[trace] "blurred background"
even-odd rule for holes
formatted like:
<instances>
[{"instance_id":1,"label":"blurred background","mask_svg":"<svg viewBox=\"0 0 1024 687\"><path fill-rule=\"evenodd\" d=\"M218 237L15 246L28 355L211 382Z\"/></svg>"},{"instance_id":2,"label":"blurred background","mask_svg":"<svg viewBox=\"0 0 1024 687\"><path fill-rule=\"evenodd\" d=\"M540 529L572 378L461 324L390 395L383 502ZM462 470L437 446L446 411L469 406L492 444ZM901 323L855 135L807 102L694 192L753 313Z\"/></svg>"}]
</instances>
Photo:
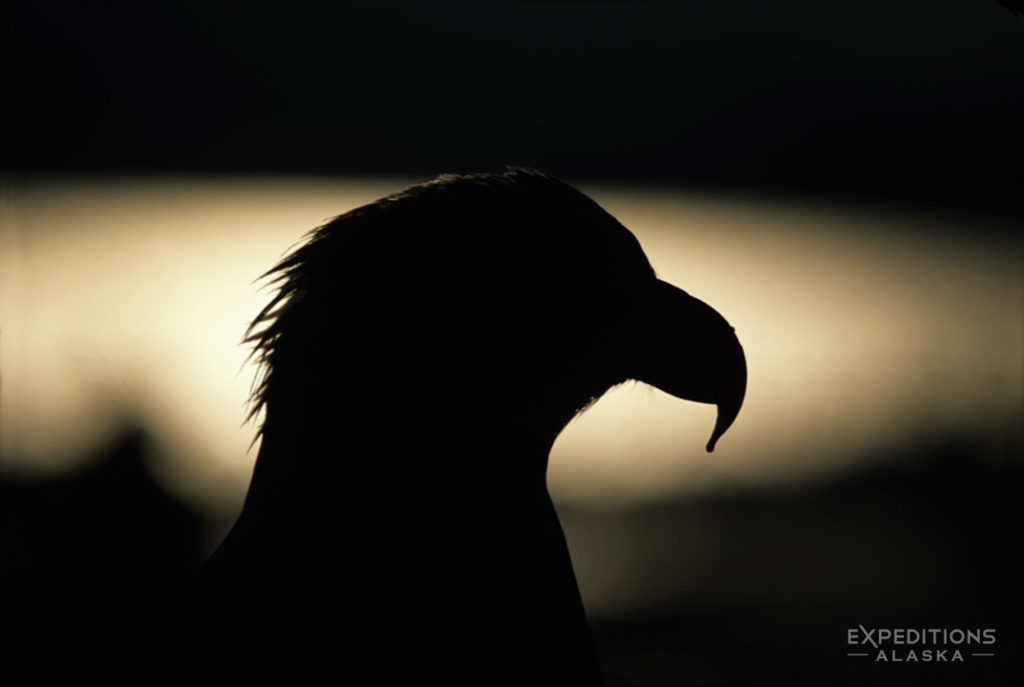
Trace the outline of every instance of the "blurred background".
<instances>
[{"instance_id":1,"label":"blurred background","mask_svg":"<svg viewBox=\"0 0 1024 687\"><path fill-rule=\"evenodd\" d=\"M1020 165L1024 155L1024 26L996 2L728 3L291 3L31 3L15 0L4 7L2 47L7 68L0 241L0 599L20 619L5 629L27 656L73 651L72 662L22 661L9 675L28 683L53 672L77 676L120 626L159 614L159 602L193 573L237 516L256 452L245 404L255 372L239 340L270 294L256 279L307 231L342 212L443 172L499 171L507 164L539 167L576 184L636 234L660 276L713 305L735 326L747 352L750 378L745 410L712 456L703 452L715 412L634 383L615 390L570 425L555 444L549 480L611 684L1012 684L1022 679L1020 567L1015 561L1024 413L1024 286ZM858 626L998 628L995 656L951 664L882 664L846 656L846 628Z\"/></svg>"}]
</instances>

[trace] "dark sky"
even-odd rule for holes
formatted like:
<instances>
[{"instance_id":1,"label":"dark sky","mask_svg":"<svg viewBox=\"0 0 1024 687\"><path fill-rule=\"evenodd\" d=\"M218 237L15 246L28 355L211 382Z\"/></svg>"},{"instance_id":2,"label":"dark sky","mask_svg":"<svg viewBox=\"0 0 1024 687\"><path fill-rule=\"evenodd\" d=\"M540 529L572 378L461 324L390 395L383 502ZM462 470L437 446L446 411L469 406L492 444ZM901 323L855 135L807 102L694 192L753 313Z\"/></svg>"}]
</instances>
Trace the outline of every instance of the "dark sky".
<instances>
[{"instance_id":1,"label":"dark sky","mask_svg":"<svg viewBox=\"0 0 1024 687\"><path fill-rule=\"evenodd\" d=\"M431 175L443 171L493 171L507 164L535 165L566 177L664 182L773 191L859 194L1019 215L1019 169L1024 155L1024 29L1007 10L988 0L863 0L847 3L808 0L708 2L507 3L265 2L225 3L205 0L76 2L14 0L5 6L6 167L14 172L199 171Z\"/></svg>"}]
</instances>

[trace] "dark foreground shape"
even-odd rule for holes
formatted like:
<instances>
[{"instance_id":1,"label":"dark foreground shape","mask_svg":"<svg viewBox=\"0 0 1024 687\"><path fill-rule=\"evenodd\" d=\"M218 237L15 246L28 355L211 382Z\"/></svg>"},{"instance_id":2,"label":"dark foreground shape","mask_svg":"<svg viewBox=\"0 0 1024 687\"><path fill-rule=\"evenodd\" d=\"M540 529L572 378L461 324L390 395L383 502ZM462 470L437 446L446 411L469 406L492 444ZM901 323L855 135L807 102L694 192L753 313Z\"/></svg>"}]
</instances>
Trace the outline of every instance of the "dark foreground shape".
<instances>
[{"instance_id":1,"label":"dark foreground shape","mask_svg":"<svg viewBox=\"0 0 1024 687\"><path fill-rule=\"evenodd\" d=\"M342 683L447 684L601 684L601 675L562 530L545 485L548 451L567 422L611 387L630 379L645 381L681 398L719 405L719 416L708 450L735 419L745 394L746 368L742 349L730 325L712 308L657 278L634 236L594 202L567 185L538 172L514 169L502 175L446 176L344 214L312 233L307 242L270 272L280 289L250 332L266 372L256 400L266 413L256 466L241 518L200 576L200 623L205 629L205 676L256 676Z\"/></svg>"}]
</instances>

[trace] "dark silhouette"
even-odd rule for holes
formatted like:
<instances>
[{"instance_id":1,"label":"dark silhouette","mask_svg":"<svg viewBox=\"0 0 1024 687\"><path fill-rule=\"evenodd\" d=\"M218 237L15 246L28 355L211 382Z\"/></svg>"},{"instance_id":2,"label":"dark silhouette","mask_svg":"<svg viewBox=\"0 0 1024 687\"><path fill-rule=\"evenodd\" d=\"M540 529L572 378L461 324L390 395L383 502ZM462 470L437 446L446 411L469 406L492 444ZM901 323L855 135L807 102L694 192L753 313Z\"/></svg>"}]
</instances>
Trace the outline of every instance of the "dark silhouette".
<instances>
[{"instance_id":1,"label":"dark silhouette","mask_svg":"<svg viewBox=\"0 0 1024 687\"><path fill-rule=\"evenodd\" d=\"M0 662L0 685L108 684L141 683L164 678L181 657L163 649L175 643L182 630L171 623L183 586L193 577L202 562L203 524L199 515L166 491L154 477L147 462L159 451L143 428L130 420L109 445L83 456L80 469L51 479L26 480L7 476L0 478L0 639L4 648Z\"/></svg>"},{"instance_id":2,"label":"dark silhouette","mask_svg":"<svg viewBox=\"0 0 1024 687\"><path fill-rule=\"evenodd\" d=\"M199 596L207 642L204 658L227 675L399 684L599 684L601 675L564 537L544 481L549 450L564 425L611 387L636 378L681 398L719 405L708 451L735 420L745 394L746 368L742 349L729 323L707 305L657 278L634 236L594 202L569 186L537 171L511 170L502 175L444 176L344 214L314 231L303 245L267 274L280 289L249 331L265 373L255 393L255 410L263 409L262 442L242 515L201 575Z\"/></svg>"}]
</instances>

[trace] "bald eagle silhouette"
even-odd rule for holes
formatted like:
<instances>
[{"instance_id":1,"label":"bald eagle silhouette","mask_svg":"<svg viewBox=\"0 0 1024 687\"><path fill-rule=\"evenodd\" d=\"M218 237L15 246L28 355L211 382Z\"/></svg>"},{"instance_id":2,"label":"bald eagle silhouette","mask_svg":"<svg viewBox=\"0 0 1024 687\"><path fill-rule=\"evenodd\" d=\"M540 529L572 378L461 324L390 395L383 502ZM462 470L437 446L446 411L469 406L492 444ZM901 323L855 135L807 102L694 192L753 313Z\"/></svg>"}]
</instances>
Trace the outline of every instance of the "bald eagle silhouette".
<instances>
[{"instance_id":1,"label":"bald eagle silhouette","mask_svg":"<svg viewBox=\"0 0 1024 687\"><path fill-rule=\"evenodd\" d=\"M584 194L538 170L510 169L506 173L440 177L341 215L318 229L266 275L278 288L247 334L263 369L253 408L265 410L261 445L241 516L201 574L202 621L208 657L227 674L356 684L601 684L601 673L565 540L545 482L549 450L565 424L609 389L628 380L642 380L680 398L719 406L709 451L738 415L746 389L746 359L733 329L714 309L657 278L634 235Z\"/></svg>"}]
</instances>

